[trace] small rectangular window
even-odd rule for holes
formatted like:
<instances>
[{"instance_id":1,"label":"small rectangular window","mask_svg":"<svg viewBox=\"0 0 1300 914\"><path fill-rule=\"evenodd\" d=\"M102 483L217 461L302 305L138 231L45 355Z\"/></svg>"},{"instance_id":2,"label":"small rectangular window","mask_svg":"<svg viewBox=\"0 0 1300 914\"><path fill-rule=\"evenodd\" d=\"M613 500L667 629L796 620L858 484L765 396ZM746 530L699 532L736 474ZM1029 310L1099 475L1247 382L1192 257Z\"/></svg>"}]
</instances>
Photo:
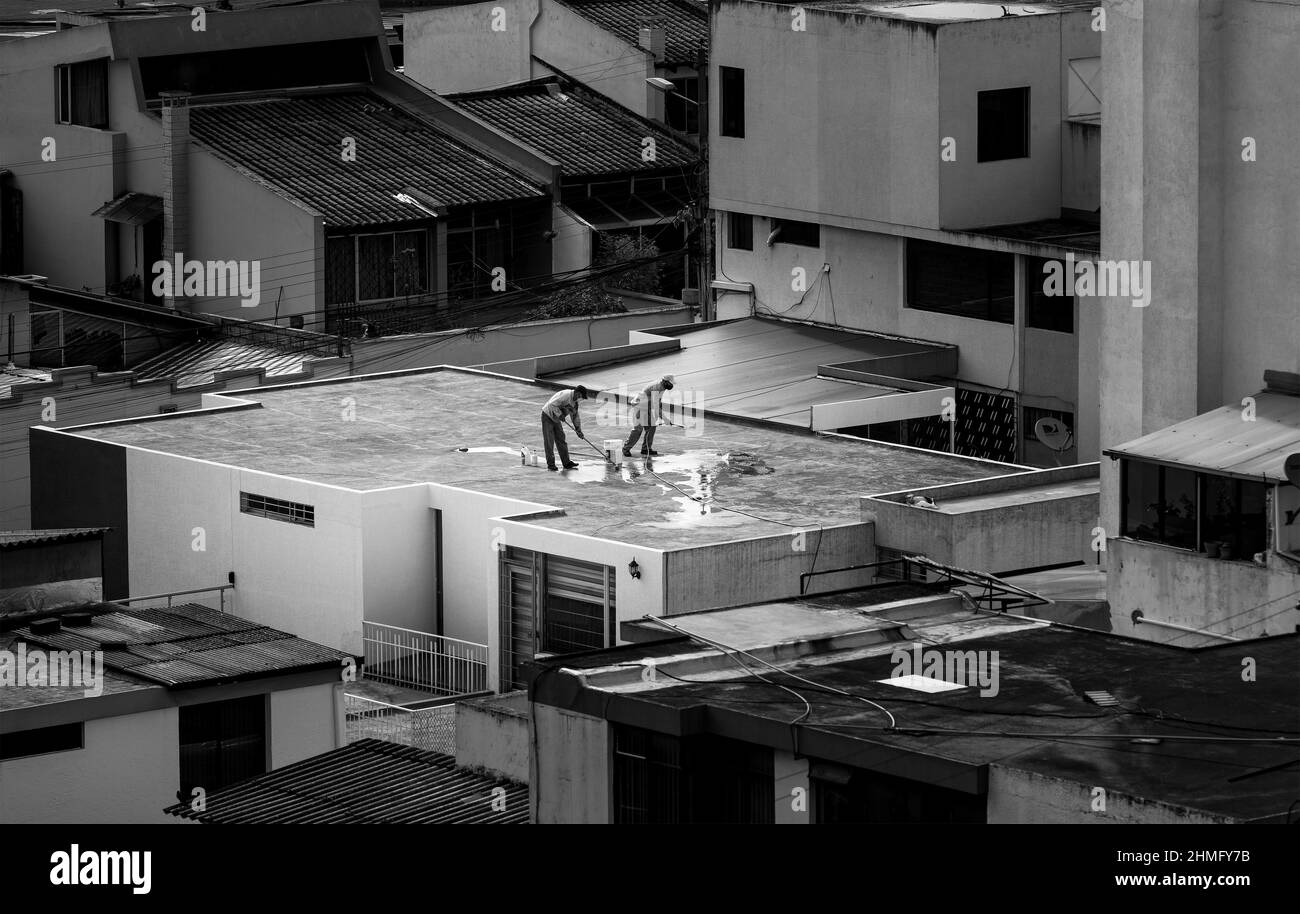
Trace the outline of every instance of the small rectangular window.
<instances>
[{"instance_id":1,"label":"small rectangular window","mask_svg":"<svg viewBox=\"0 0 1300 914\"><path fill-rule=\"evenodd\" d=\"M247 697L180 707L178 720L179 738L181 795L188 799L196 786L210 792L266 772L266 696L252 695Z\"/></svg>"},{"instance_id":2,"label":"small rectangular window","mask_svg":"<svg viewBox=\"0 0 1300 914\"><path fill-rule=\"evenodd\" d=\"M59 123L104 129L108 127L107 60L102 59L58 66L58 106L57 119Z\"/></svg>"},{"instance_id":3,"label":"small rectangular window","mask_svg":"<svg viewBox=\"0 0 1300 914\"><path fill-rule=\"evenodd\" d=\"M314 506L245 492L240 492L240 511L244 513L306 526L314 527Z\"/></svg>"},{"instance_id":4,"label":"small rectangular window","mask_svg":"<svg viewBox=\"0 0 1300 914\"><path fill-rule=\"evenodd\" d=\"M727 247L734 249L753 251L753 218L750 214L728 213Z\"/></svg>"},{"instance_id":5,"label":"small rectangular window","mask_svg":"<svg viewBox=\"0 0 1300 914\"><path fill-rule=\"evenodd\" d=\"M744 69L722 66L719 69L721 93L721 106L719 122L721 136L745 138L745 100Z\"/></svg>"},{"instance_id":6,"label":"small rectangular window","mask_svg":"<svg viewBox=\"0 0 1300 914\"><path fill-rule=\"evenodd\" d=\"M66 751L78 750L84 748L84 724L74 723L28 730L5 734L0 740L0 760L7 760Z\"/></svg>"},{"instance_id":7,"label":"small rectangular window","mask_svg":"<svg viewBox=\"0 0 1300 914\"><path fill-rule=\"evenodd\" d=\"M1050 270L1054 270L1062 277L1065 288L1072 288L1074 277L1064 275L1065 264L1059 261L1035 257L1026 257L1026 327L1065 333L1074 333L1074 298L1072 294L1058 295L1048 295L1045 291L1047 281L1051 275Z\"/></svg>"},{"instance_id":8,"label":"small rectangular window","mask_svg":"<svg viewBox=\"0 0 1300 914\"><path fill-rule=\"evenodd\" d=\"M978 162L984 162L1029 157L1029 87L1015 88L978 92L977 157Z\"/></svg>"},{"instance_id":9,"label":"small rectangular window","mask_svg":"<svg viewBox=\"0 0 1300 914\"><path fill-rule=\"evenodd\" d=\"M815 223L808 223L791 220L773 219L772 243L787 244L817 248L821 246L820 237L820 226Z\"/></svg>"}]
</instances>

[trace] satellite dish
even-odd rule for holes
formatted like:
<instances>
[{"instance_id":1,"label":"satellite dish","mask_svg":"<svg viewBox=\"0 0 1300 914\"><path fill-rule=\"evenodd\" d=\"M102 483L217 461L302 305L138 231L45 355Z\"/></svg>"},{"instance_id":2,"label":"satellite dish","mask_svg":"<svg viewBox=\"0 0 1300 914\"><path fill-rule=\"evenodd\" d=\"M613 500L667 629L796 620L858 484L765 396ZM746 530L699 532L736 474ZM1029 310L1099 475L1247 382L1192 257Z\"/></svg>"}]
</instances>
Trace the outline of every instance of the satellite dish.
<instances>
[{"instance_id":1,"label":"satellite dish","mask_svg":"<svg viewBox=\"0 0 1300 914\"><path fill-rule=\"evenodd\" d=\"M1284 466L1284 471L1286 476L1293 486L1300 488L1300 452L1287 456Z\"/></svg>"},{"instance_id":2,"label":"satellite dish","mask_svg":"<svg viewBox=\"0 0 1300 914\"><path fill-rule=\"evenodd\" d=\"M1057 419L1046 416L1035 423L1034 432L1039 441L1053 450L1059 452L1067 450L1073 442L1073 433L1064 423Z\"/></svg>"}]
</instances>

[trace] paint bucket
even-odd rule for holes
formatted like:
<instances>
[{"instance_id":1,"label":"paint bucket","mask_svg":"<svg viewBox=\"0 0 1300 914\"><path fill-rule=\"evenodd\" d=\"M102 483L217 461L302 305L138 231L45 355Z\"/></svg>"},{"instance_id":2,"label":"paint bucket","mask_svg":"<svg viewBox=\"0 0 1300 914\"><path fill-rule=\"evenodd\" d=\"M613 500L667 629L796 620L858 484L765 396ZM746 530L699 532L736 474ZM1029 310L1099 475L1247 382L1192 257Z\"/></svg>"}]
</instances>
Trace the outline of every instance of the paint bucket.
<instances>
[{"instance_id":1,"label":"paint bucket","mask_svg":"<svg viewBox=\"0 0 1300 914\"><path fill-rule=\"evenodd\" d=\"M603 442L603 447L606 458L615 466L621 466L622 458L622 439L605 439Z\"/></svg>"}]
</instances>

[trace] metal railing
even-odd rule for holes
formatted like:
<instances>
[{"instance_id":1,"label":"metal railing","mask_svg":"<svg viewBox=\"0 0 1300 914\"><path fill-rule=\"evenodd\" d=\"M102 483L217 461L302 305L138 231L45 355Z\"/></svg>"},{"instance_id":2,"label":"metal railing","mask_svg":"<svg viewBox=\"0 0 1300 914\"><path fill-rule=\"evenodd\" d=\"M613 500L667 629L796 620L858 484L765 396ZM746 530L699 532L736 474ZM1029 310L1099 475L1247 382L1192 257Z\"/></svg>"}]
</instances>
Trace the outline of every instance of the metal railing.
<instances>
[{"instance_id":1,"label":"metal railing","mask_svg":"<svg viewBox=\"0 0 1300 914\"><path fill-rule=\"evenodd\" d=\"M368 737L449 755L455 755L455 704L445 704L427 708L413 709L390 704L351 693L344 693L347 741L352 742Z\"/></svg>"},{"instance_id":2,"label":"metal railing","mask_svg":"<svg viewBox=\"0 0 1300 914\"><path fill-rule=\"evenodd\" d=\"M125 605L154 601L169 608L173 605L174 597L217 592L219 599L218 612L226 613L226 590L234 590L234 584L223 584L210 587L176 591L159 594L112 600L113 603ZM181 602L194 602L186 600Z\"/></svg>"},{"instance_id":3,"label":"metal railing","mask_svg":"<svg viewBox=\"0 0 1300 914\"><path fill-rule=\"evenodd\" d=\"M363 678L441 695L462 695L487 691L487 672L488 650L487 645L368 621L362 623L365 660Z\"/></svg>"}]
</instances>

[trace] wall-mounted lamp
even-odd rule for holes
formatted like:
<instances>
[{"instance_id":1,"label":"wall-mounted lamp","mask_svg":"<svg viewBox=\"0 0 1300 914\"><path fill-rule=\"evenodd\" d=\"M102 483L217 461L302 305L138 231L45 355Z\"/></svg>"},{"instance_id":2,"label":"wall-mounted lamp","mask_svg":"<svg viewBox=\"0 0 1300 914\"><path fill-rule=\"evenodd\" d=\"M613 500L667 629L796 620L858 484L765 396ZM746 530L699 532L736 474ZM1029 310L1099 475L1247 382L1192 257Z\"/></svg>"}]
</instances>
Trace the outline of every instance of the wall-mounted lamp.
<instances>
[{"instance_id":1,"label":"wall-mounted lamp","mask_svg":"<svg viewBox=\"0 0 1300 914\"><path fill-rule=\"evenodd\" d=\"M629 563L628 568L630 575L633 579L639 579L641 576L640 568L635 558Z\"/></svg>"}]
</instances>

